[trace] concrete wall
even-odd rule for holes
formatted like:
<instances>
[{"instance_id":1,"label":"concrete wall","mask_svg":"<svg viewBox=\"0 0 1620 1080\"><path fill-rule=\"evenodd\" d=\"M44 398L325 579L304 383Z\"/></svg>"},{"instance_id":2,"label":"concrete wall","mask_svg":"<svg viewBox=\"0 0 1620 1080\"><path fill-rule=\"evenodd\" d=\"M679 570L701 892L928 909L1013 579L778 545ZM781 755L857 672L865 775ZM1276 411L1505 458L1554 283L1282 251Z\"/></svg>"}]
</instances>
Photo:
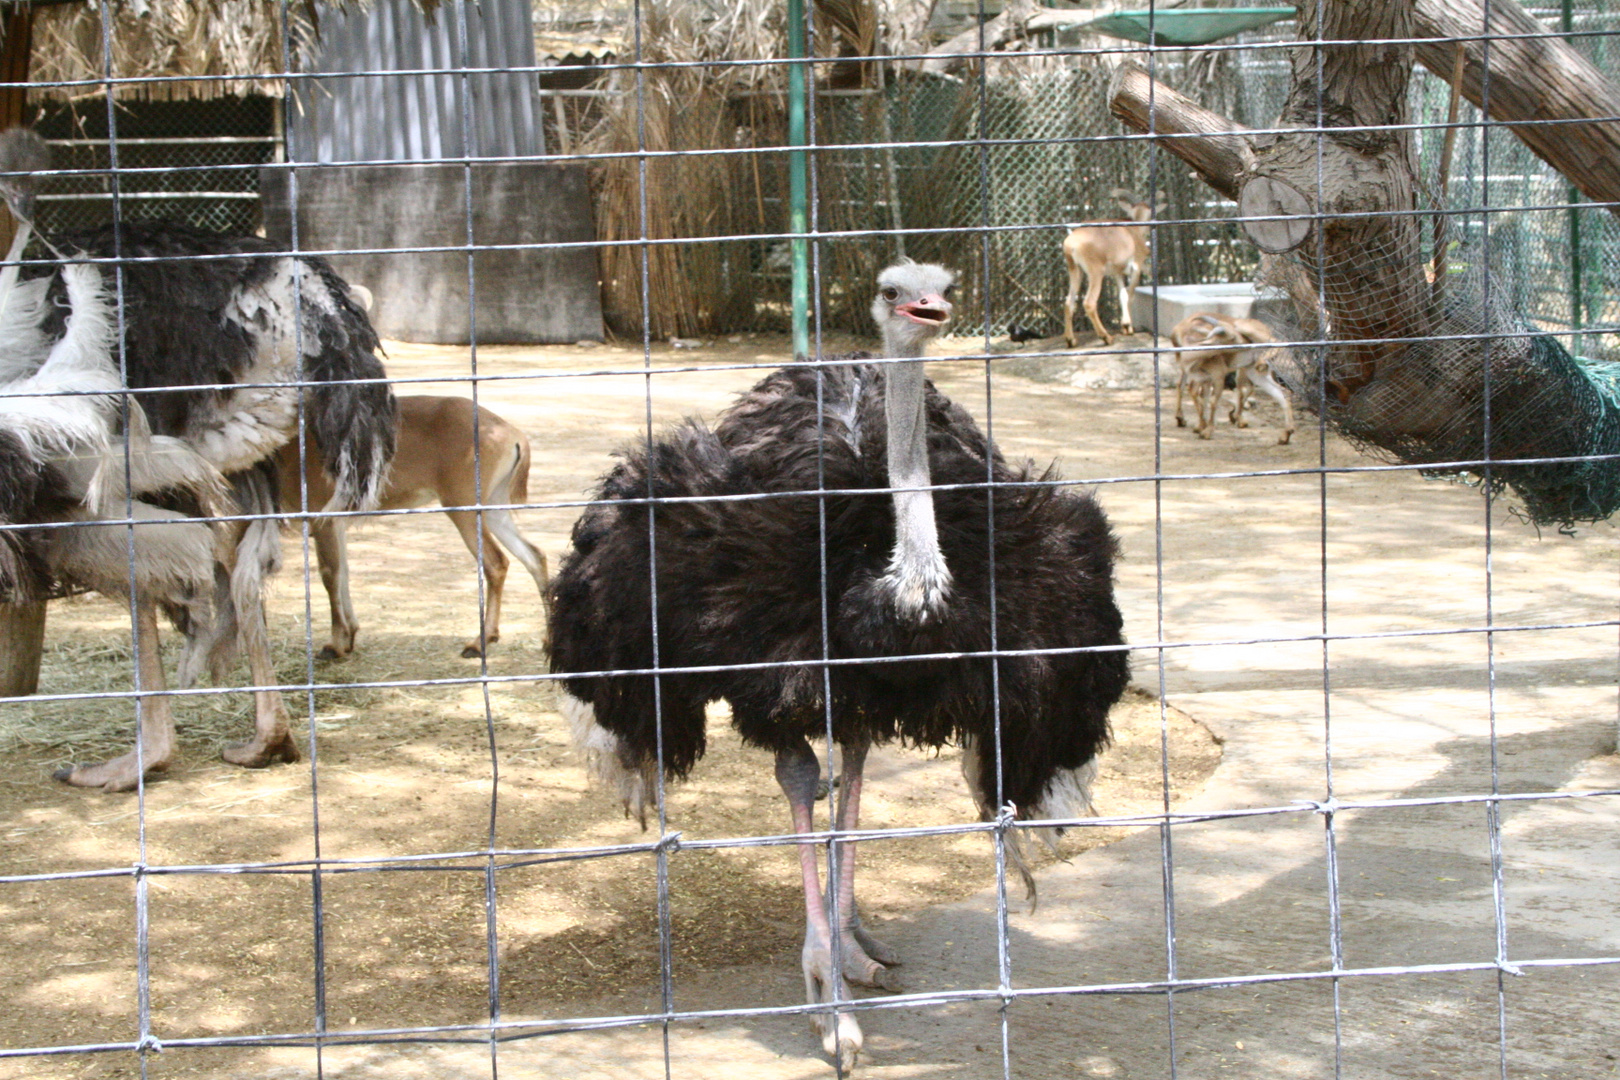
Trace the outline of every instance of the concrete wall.
<instances>
[{"instance_id":1,"label":"concrete wall","mask_svg":"<svg viewBox=\"0 0 1620 1080\"><path fill-rule=\"evenodd\" d=\"M428 164L298 169L297 174L298 244L299 250L457 248L467 245L467 176L465 166ZM561 343L603 338L596 250L583 247L558 250L539 248L475 253L472 270L478 343ZM350 281L366 286L376 296L372 319L381 335L403 341L462 345L472 341L468 260L465 250L333 255L330 262ZM470 170L473 244L550 244L595 240L587 178L583 167L529 162L477 163ZM291 246L290 173L283 167L262 170L261 192L267 237Z\"/></svg>"}]
</instances>

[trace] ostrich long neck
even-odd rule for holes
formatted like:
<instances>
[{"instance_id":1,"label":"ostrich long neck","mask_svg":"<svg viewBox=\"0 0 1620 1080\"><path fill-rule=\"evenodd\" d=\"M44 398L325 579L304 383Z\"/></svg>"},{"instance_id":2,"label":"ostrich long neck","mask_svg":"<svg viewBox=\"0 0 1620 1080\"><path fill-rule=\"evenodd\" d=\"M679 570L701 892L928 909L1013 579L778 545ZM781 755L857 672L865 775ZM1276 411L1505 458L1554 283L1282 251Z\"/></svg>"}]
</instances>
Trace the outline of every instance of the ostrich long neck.
<instances>
[{"instance_id":1,"label":"ostrich long neck","mask_svg":"<svg viewBox=\"0 0 1620 1080\"><path fill-rule=\"evenodd\" d=\"M895 516L895 544L886 576L901 614L922 619L942 604L951 579L939 546L932 493L927 490L897 490L892 494ZM931 481L928 457L924 375L921 343L885 341L887 355L899 361L889 365L886 380L887 465L890 487L900 489L926 489Z\"/></svg>"}]
</instances>

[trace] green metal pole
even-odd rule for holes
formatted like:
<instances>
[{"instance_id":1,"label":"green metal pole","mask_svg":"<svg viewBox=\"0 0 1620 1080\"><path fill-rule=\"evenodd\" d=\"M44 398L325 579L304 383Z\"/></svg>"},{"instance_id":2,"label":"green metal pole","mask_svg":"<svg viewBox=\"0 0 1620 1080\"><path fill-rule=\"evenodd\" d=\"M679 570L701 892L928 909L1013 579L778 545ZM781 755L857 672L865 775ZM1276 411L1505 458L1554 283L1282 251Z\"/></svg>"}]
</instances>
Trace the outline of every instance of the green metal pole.
<instances>
[{"instance_id":1,"label":"green metal pole","mask_svg":"<svg viewBox=\"0 0 1620 1080\"><path fill-rule=\"evenodd\" d=\"M1579 332L1583 327L1584 317L1583 275L1580 230L1580 212L1576 204L1581 196L1573 186L1568 186L1568 199L1571 204L1567 209L1571 253L1570 264L1570 283L1572 330ZM1572 34L1573 24L1572 0L1562 0L1561 21L1561 30L1566 37ZM1581 350L1581 341L1577 335L1571 339L1571 352L1579 354Z\"/></svg>"},{"instance_id":2,"label":"green metal pole","mask_svg":"<svg viewBox=\"0 0 1620 1080\"><path fill-rule=\"evenodd\" d=\"M802 236L809 230L807 156L804 149L791 149L788 155L790 231L797 235L790 241L792 258L792 326L793 348L796 359L803 360L810 356L809 322L810 296L808 241ZM789 68L788 97L789 148L803 148L807 143L807 97L808 65L794 64ZM788 0L787 18L789 55L793 59L805 59L807 54L804 0Z\"/></svg>"}]
</instances>

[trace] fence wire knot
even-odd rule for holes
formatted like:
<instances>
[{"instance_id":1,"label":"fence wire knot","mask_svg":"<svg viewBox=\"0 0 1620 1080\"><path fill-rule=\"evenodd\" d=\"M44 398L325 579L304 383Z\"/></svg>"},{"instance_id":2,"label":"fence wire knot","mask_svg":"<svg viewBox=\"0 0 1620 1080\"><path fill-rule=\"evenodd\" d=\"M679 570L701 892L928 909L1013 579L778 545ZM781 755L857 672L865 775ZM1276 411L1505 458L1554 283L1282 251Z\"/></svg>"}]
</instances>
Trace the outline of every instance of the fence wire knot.
<instances>
[{"instance_id":1,"label":"fence wire knot","mask_svg":"<svg viewBox=\"0 0 1620 1080\"><path fill-rule=\"evenodd\" d=\"M1504 960L1499 960L1496 965L1500 971L1513 976L1522 976L1526 973L1520 966Z\"/></svg>"},{"instance_id":2,"label":"fence wire knot","mask_svg":"<svg viewBox=\"0 0 1620 1080\"><path fill-rule=\"evenodd\" d=\"M136 1048L138 1053L145 1053L149 1052L160 1053L164 1052L164 1046L159 1038L151 1034L146 1034L139 1039Z\"/></svg>"},{"instance_id":3,"label":"fence wire knot","mask_svg":"<svg viewBox=\"0 0 1620 1080\"><path fill-rule=\"evenodd\" d=\"M1015 825L1017 821L1017 809L1015 805L1009 802L999 809L996 819L996 829L998 833L1004 833Z\"/></svg>"},{"instance_id":4,"label":"fence wire knot","mask_svg":"<svg viewBox=\"0 0 1620 1080\"><path fill-rule=\"evenodd\" d=\"M682 833L678 831L664 835L654 846L654 851L668 854L672 854L680 850Z\"/></svg>"},{"instance_id":5,"label":"fence wire knot","mask_svg":"<svg viewBox=\"0 0 1620 1080\"><path fill-rule=\"evenodd\" d=\"M1330 816L1336 813L1339 808L1336 797L1330 797L1324 800L1300 799L1293 800L1294 804L1312 807L1316 813Z\"/></svg>"}]
</instances>

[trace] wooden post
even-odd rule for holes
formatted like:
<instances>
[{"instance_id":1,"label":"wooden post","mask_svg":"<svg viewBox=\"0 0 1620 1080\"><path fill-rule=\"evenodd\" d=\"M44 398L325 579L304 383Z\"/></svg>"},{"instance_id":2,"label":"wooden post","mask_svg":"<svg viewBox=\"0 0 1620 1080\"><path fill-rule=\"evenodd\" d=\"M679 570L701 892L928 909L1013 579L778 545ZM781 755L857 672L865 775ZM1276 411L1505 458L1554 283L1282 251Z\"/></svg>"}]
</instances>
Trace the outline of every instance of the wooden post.
<instances>
[{"instance_id":1,"label":"wooden post","mask_svg":"<svg viewBox=\"0 0 1620 1080\"><path fill-rule=\"evenodd\" d=\"M23 604L0 604L0 697L24 696L35 693L38 687L46 620L46 603L42 600Z\"/></svg>"}]
</instances>

